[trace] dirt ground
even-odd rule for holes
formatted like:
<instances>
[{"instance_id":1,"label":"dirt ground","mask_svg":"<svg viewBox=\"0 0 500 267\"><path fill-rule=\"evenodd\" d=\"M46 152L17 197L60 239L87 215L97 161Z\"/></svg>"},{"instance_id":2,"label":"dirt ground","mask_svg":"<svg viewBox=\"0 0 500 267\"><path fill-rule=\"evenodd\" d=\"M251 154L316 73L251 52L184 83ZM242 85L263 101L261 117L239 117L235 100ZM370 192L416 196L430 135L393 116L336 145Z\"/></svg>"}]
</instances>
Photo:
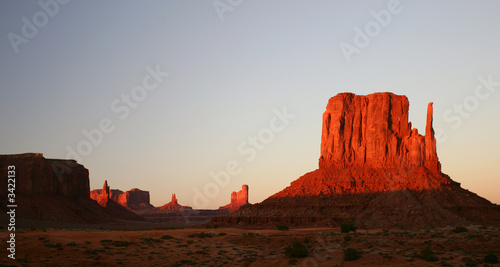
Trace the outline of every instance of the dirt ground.
<instances>
[{"instance_id":1,"label":"dirt ground","mask_svg":"<svg viewBox=\"0 0 500 267\"><path fill-rule=\"evenodd\" d=\"M7 257L8 252L5 248L0 251L0 266L182 266L319 266L500 266L500 264L485 263L484 258L491 253L500 258L500 229L495 227L470 226L466 232L455 233L453 228L432 229L411 231L387 230L360 231L342 234L338 228L317 228L281 230L255 230L228 228L190 228L167 230L139 230L133 231L41 229L17 232L15 261ZM295 241L299 241L304 244L309 256L301 258L294 258L285 256L285 248ZM344 260L344 251L349 248L356 249L359 257L350 261ZM4 229L0 234L2 244L6 244L8 232ZM422 251L428 247L427 254Z\"/></svg>"}]
</instances>

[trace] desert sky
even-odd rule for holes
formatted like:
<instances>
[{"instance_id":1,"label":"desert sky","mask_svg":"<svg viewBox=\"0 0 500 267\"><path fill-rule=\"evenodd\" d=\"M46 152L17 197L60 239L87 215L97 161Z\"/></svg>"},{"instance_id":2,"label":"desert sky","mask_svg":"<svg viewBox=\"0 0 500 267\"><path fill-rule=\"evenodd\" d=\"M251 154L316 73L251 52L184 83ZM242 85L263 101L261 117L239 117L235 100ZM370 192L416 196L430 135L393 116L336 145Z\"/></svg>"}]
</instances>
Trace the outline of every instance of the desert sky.
<instances>
[{"instance_id":1,"label":"desert sky","mask_svg":"<svg viewBox=\"0 0 500 267\"><path fill-rule=\"evenodd\" d=\"M41 1L0 1L0 154L38 152L49 158L73 158L90 170L91 189L101 188L105 179L115 189L127 190L134 188L150 191L152 205L158 206L168 202L172 193L176 194L180 204L201 208L217 208L230 202L230 192L240 190L243 183L249 185L249 202L256 203L281 190L302 175L317 168L320 146L322 115L329 98L341 92L364 94L387 91L408 96L410 104L410 122L424 134L427 103L434 102L434 127L438 141L437 148L443 171L464 187L495 203L500 203L500 142L498 137L500 112L500 1L265 1L231 0L199 1Z\"/></svg>"}]
</instances>

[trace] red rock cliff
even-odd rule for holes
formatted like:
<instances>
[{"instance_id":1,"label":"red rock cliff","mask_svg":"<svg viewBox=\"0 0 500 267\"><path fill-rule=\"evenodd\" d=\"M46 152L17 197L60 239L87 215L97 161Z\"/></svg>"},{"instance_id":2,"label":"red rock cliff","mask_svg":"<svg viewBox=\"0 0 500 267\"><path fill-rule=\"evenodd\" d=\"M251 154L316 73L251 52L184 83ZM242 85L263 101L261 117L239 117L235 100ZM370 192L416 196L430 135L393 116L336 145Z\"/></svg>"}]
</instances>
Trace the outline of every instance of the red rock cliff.
<instances>
[{"instance_id":1,"label":"red rock cliff","mask_svg":"<svg viewBox=\"0 0 500 267\"><path fill-rule=\"evenodd\" d=\"M125 192L115 189L109 189L109 186L107 186L107 182L106 180L102 189L95 189L90 192L90 197L98 202L101 206L105 206L105 199L111 199L121 205L129 209L133 210L154 209L154 208L150 203L150 196L148 191L144 191L137 188L135 188Z\"/></svg>"},{"instance_id":2,"label":"red rock cliff","mask_svg":"<svg viewBox=\"0 0 500 267\"><path fill-rule=\"evenodd\" d=\"M89 198L89 173L86 168L72 160L47 159L40 153L27 153L14 155L0 155L0 171L7 177L7 167L14 164L16 175L16 203L18 207L15 217L36 220L42 220L48 222L95 223L105 223L120 219L143 220L143 218L129 211L115 203L118 207L114 206L109 199L109 188L105 182L103 197L99 200L105 207L105 209ZM0 179L0 197L7 192L7 179ZM6 197L1 197L0 202L6 201Z\"/></svg>"},{"instance_id":3,"label":"red rock cliff","mask_svg":"<svg viewBox=\"0 0 500 267\"><path fill-rule=\"evenodd\" d=\"M242 190L241 190L237 192L233 191L231 195L231 201L228 205L220 207L219 209L228 209L231 213L237 210L242 206L249 204L248 201L248 185L242 185Z\"/></svg>"},{"instance_id":4,"label":"red rock cliff","mask_svg":"<svg viewBox=\"0 0 500 267\"><path fill-rule=\"evenodd\" d=\"M387 169L415 167L423 166L434 172L440 172L440 166L436 152L436 142L432 125L432 102L428 107L426 132L424 137L418 134L417 129L411 129L411 124L408 120L409 103L407 97L388 93L379 93L363 96L347 93L341 93L330 99L323 115L323 128L321 142L321 154L318 167L330 169L361 168Z\"/></svg>"},{"instance_id":5,"label":"red rock cliff","mask_svg":"<svg viewBox=\"0 0 500 267\"><path fill-rule=\"evenodd\" d=\"M16 194L20 195L39 196L61 196L71 198L88 198L90 189L89 182L89 174L87 169L73 160L47 159L40 153L24 153L26 154L6 155L0 155L0 163L1 173L7 173L7 169L9 165L14 165L16 170ZM2 189L0 195L7 193L7 179L0 179L0 184Z\"/></svg>"},{"instance_id":6,"label":"red rock cliff","mask_svg":"<svg viewBox=\"0 0 500 267\"><path fill-rule=\"evenodd\" d=\"M276 224L337 226L345 221L354 220L362 228L399 228L404 229L473 224L493 225L500 223L500 207L464 189L442 172L436 151L436 141L433 128L433 106L430 102L427 111L427 123L424 136L420 135L416 129L412 129L408 117L409 104L406 96L401 96L390 93L377 93L364 96L360 96L349 93L342 93L330 98L323 116L319 169L307 173L293 182L289 186L260 203L241 208L228 216L212 218L213 223L238 225L243 224Z\"/></svg>"},{"instance_id":7,"label":"red rock cliff","mask_svg":"<svg viewBox=\"0 0 500 267\"><path fill-rule=\"evenodd\" d=\"M172 194L171 202L168 203L162 206L158 207L157 208L157 209L162 210L169 210L186 209L192 209L191 207L187 206L183 206L179 204L175 194Z\"/></svg>"}]
</instances>

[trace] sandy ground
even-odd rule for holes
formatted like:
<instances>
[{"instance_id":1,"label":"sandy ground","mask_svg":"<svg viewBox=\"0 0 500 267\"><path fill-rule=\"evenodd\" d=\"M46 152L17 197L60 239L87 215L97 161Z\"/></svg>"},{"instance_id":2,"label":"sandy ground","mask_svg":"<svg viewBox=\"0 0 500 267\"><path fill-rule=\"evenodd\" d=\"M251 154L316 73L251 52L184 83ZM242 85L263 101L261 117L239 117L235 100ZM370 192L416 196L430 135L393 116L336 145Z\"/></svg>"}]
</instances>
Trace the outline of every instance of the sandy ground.
<instances>
[{"instance_id":1,"label":"sandy ground","mask_svg":"<svg viewBox=\"0 0 500 267\"><path fill-rule=\"evenodd\" d=\"M472 261L481 266L488 266L483 260L487 254L493 253L500 258L500 228L474 226L463 233L453 233L451 228L410 231L389 231L385 230L359 231L355 233L341 234L339 229L327 228L291 229L287 231L271 230L256 230L225 228L212 229L194 228L167 230L113 231L39 229L16 233L16 260L9 259L5 247L0 252L0 266L182 266L333 266L474 266ZM299 241L307 247L308 257L302 258L288 258L283 249L294 241ZM343 250L354 247L359 253L359 258L345 262ZM438 259L437 261L427 261L421 258L422 250L428 246ZM2 244L6 244L8 232L4 230L0 233ZM500 266L500 264L488 264L492 266Z\"/></svg>"}]
</instances>

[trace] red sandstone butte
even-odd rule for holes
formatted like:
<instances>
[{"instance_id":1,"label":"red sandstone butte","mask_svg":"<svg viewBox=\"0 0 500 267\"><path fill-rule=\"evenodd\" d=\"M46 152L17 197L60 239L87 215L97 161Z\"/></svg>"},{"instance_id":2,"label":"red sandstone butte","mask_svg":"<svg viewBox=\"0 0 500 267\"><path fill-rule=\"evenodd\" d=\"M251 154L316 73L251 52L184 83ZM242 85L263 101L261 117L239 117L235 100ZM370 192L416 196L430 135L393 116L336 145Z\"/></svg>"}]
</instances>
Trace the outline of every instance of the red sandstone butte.
<instances>
[{"instance_id":1,"label":"red sandstone butte","mask_svg":"<svg viewBox=\"0 0 500 267\"><path fill-rule=\"evenodd\" d=\"M411 129L411 124L408 120L408 114L409 104L406 96L401 96L390 93L377 93L365 96L361 96L350 93L342 93L330 99L323 115L323 128L321 142L321 154L319 162L320 168L340 169L351 168L369 168L384 169L425 167L431 171L440 172L440 166L436 152L436 142L432 125L432 118L433 114L432 103L429 103L427 113L427 123L425 136L419 135L417 129Z\"/></svg>"},{"instance_id":2,"label":"red sandstone butte","mask_svg":"<svg viewBox=\"0 0 500 267\"><path fill-rule=\"evenodd\" d=\"M24 153L26 154L0 155L0 172L7 176L8 166L15 166L16 176L16 203L19 207L16 212L16 218L46 221L43 223L57 222L80 223L107 223L120 219L143 220L141 217L121 207L113 207L104 195L99 201L107 207L102 207L89 198L89 173L87 169L73 160L47 159L40 153ZM7 197L7 179L0 179L0 203L4 208ZM21 226L28 222L20 221ZM108 188L106 183L104 189Z\"/></svg>"},{"instance_id":3,"label":"red sandstone butte","mask_svg":"<svg viewBox=\"0 0 500 267\"><path fill-rule=\"evenodd\" d=\"M213 222L224 224L276 224L337 226L345 221L354 220L361 228L397 228L404 229L473 224L494 225L500 224L500 207L462 188L441 171L441 166L437 156L433 125L433 104L429 103L427 110L427 125L423 136L413 129L408 119L409 103L407 97L390 93L376 93L364 96L350 93L341 93L329 99L323 118L319 164L319 168L306 174L294 181L289 186L260 203L242 208L228 216L212 218Z\"/></svg>"},{"instance_id":4,"label":"red sandstone butte","mask_svg":"<svg viewBox=\"0 0 500 267\"><path fill-rule=\"evenodd\" d=\"M231 200L230 204L223 206L222 206L218 209L228 209L229 212L232 213L236 211L241 207L249 204L248 199L248 185L242 185L242 190L241 190L237 192L233 191L231 195Z\"/></svg>"},{"instance_id":5,"label":"red sandstone butte","mask_svg":"<svg viewBox=\"0 0 500 267\"><path fill-rule=\"evenodd\" d=\"M101 206L105 207L108 199L111 199L126 208L133 210L155 209L150 203L150 199L149 192L145 191L135 188L125 192L117 189L112 189L110 190L106 180L104 183L103 189L95 189L90 192L90 197L98 202Z\"/></svg>"},{"instance_id":6,"label":"red sandstone butte","mask_svg":"<svg viewBox=\"0 0 500 267\"><path fill-rule=\"evenodd\" d=\"M70 198L88 198L90 188L89 184L88 171L85 167L77 163L73 160L51 159L46 159L42 153L24 153L26 154L0 155L0 168L3 173L7 174L7 169L8 165L14 165L16 170L16 194L30 196L60 196ZM0 179L0 183L2 190L0 195L7 193L7 179Z\"/></svg>"},{"instance_id":7,"label":"red sandstone butte","mask_svg":"<svg viewBox=\"0 0 500 267\"><path fill-rule=\"evenodd\" d=\"M179 204L175 194L172 194L172 197L171 202L168 203L160 207L155 208L157 209L164 210L168 210L185 209L192 209L191 207L187 206L183 206Z\"/></svg>"}]
</instances>

